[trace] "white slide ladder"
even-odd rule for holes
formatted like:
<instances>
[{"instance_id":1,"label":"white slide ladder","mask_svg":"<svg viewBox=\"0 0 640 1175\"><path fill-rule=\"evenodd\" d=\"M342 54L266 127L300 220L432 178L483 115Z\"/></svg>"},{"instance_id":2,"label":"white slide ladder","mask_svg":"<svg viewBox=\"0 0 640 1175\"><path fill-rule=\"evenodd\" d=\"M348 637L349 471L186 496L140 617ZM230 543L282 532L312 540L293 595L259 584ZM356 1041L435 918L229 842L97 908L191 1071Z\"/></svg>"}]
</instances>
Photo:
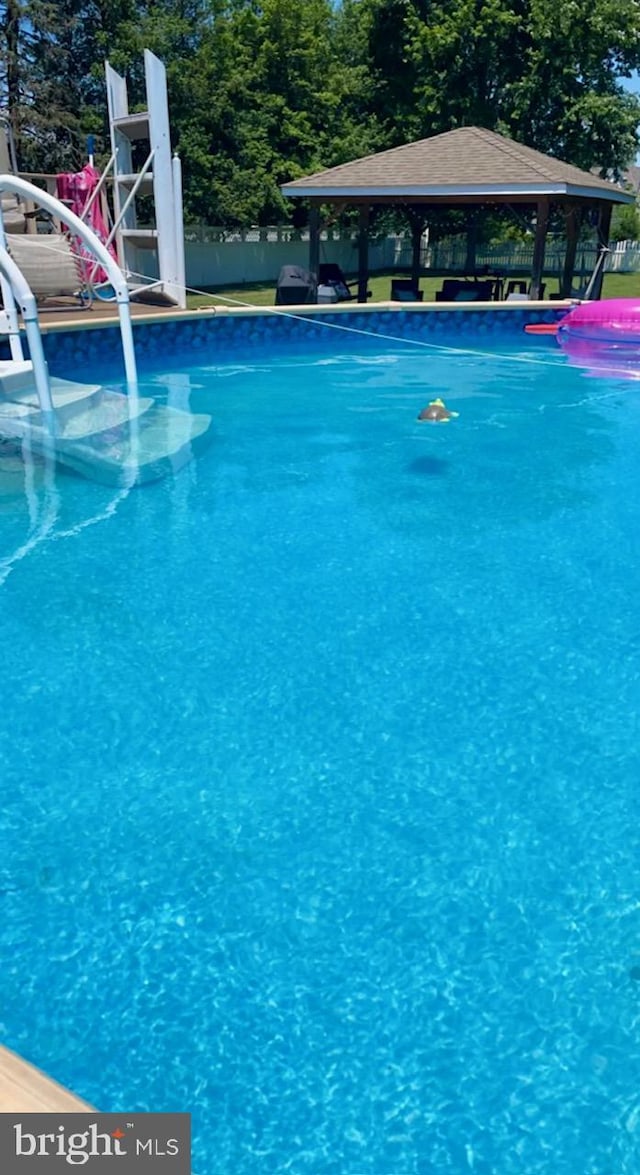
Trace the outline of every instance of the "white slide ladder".
<instances>
[{"instance_id":1,"label":"white slide ladder","mask_svg":"<svg viewBox=\"0 0 640 1175\"><path fill-rule=\"evenodd\" d=\"M165 65L146 48L144 54L147 111L129 114L127 83L106 61L105 66L112 155L115 224L110 237L115 239L121 264L131 278L135 292L152 290L180 308L186 307L181 165L177 155L172 160ZM150 279L144 286L138 280L142 266L138 253L144 249L156 251L159 280ZM137 195L149 195L153 199L155 222L153 227L139 227L135 203ZM146 159L137 171L133 168L134 143L147 141Z\"/></svg>"}]
</instances>

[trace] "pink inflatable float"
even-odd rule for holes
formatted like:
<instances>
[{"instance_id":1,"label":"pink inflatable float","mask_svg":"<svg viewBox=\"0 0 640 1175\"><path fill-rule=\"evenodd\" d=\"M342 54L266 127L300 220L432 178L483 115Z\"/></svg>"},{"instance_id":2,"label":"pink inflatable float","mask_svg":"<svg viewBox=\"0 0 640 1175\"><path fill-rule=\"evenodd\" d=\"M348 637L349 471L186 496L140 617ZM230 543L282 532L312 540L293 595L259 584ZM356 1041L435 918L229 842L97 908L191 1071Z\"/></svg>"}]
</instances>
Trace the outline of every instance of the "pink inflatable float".
<instances>
[{"instance_id":1,"label":"pink inflatable float","mask_svg":"<svg viewBox=\"0 0 640 1175\"><path fill-rule=\"evenodd\" d=\"M527 324L524 329L527 333L555 335L558 343L571 363L586 369L592 374L603 374L628 379L640 380L640 299L611 299L577 305L557 323Z\"/></svg>"},{"instance_id":2,"label":"pink inflatable float","mask_svg":"<svg viewBox=\"0 0 640 1175\"><path fill-rule=\"evenodd\" d=\"M603 301L582 304L570 311L557 325L557 341L571 364L584 368L591 375L638 380L640 376L640 300L630 299L612 299Z\"/></svg>"},{"instance_id":3,"label":"pink inflatable float","mask_svg":"<svg viewBox=\"0 0 640 1175\"><path fill-rule=\"evenodd\" d=\"M570 311L557 325L557 337L560 342L569 337L576 339L588 339L600 342L640 344L640 299L619 298L581 304Z\"/></svg>"},{"instance_id":4,"label":"pink inflatable float","mask_svg":"<svg viewBox=\"0 0 640 1175\"><path fill-rule=\"evenodd\" d=\"M593 376L613 377L636 380L640 380L640 350L639 339L634 344L627 341L616 342L577 335L569 331L557 336L560 347L571 365L582 368L586 374Z\"/></svg>"}]
</instances>

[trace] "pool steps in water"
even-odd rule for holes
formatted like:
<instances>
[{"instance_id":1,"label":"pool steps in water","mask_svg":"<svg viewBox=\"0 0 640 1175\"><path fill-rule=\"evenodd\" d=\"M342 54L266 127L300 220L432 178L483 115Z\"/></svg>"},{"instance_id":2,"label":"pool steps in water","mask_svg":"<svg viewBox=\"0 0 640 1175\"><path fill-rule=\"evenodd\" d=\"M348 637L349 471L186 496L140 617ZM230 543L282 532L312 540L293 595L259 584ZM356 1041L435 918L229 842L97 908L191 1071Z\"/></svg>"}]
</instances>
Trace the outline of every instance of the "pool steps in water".
<instances>
[{"instance_id":1,"label":"pool steps in water","mask_svg":"<svg viewBox=\"0 0 640 1175\"><path fill-rule=\"evenodd\" d=\"M23 441L32 453L51 456L57 463L93 480L112 485L131 485L158 479L179 469L191 459L202 446L210 429L211 417L204 414L195 414L156 403L153 398L125 394L96 385L51 378L50 383L56 421L56 433L52 436L41 413L33 381L27 381L27 373L17 371L0 375L0 439Z\"/></svg>"},{"instance_id":2,"label":"pool steps in water","mask_svg":"<svg viewBox=\"0 0 640 1175\"><path fill-rule=\"evenodd\" d=\"M33 384L33 367L31 361L19 360L1 360L0 365L0 391L7 396L24 390Z\"/></svg>"}]
</instances>

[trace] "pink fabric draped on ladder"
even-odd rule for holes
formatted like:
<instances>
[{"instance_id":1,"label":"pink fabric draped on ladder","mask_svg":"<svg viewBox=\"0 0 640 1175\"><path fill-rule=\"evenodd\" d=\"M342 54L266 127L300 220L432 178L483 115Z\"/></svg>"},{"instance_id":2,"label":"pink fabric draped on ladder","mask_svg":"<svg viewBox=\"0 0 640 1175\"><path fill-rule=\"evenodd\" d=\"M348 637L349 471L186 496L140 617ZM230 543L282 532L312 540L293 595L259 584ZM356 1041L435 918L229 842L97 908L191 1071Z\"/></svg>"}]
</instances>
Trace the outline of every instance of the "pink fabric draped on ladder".
<instances>
[{"instance_id":1,"label":"pink fabric draped on ladder","mask_svg":"<svg viewBox=\"0 0 640 1175\"><path fill-rule=\"evenodd\" d=\"M78 173L59 173L56 178L58 199L67 203L72 212L81 217L88 202L100 179L100 172L89 163ZM82 268L86 280L91 276L91 283L105 282L108 276L99 265L94 270L94 258L81 242L77 240L74 243L74 250L82 260ZM108 227L105 221L98 197L92 205L86 222L103 244L108 240ZM110 244L108 249L116 261L117 255L114 246Z\"/></svg>"}]
</instances>

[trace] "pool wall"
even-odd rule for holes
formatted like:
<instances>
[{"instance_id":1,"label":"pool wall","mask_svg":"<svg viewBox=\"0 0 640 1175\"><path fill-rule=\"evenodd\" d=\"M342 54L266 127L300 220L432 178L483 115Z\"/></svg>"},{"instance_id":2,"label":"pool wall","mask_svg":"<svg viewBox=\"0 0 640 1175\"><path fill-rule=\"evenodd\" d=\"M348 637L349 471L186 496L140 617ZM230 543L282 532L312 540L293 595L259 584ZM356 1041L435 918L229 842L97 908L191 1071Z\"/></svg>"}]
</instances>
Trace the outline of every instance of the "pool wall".
<instances>
[{"instance_id":1,"label":"pool wall","mask_svg":"<svg viewBox=\"0 0 640 1175\"><path fill-rule=\"evenodd\" d=\"M439 335L505 336L521 333L527 323L554 323L567 313L568 304L531 304L525 306L427 308L408 309L363 307L319 312L316 307L275 313L262 310L233 310L201 311L174 316L150 317L133 321L136 354L140 365L154 367L161 361L192 354L196 363L213 350L226 352L262 348L266 345L318 344L325 338L335 346L336 331L326 326L342 328L347 339L349 330L398 340L430 338ZM61 375L77 373L78 367L89 368L98 360L102 369L106 364L123 376L122 349L117 319L91 321L90 311L67 325L41 323L44 351L52 373ZM8 343L4 339L0 346L0 357L9 357Z\"/></svg>"}]
</instances>

